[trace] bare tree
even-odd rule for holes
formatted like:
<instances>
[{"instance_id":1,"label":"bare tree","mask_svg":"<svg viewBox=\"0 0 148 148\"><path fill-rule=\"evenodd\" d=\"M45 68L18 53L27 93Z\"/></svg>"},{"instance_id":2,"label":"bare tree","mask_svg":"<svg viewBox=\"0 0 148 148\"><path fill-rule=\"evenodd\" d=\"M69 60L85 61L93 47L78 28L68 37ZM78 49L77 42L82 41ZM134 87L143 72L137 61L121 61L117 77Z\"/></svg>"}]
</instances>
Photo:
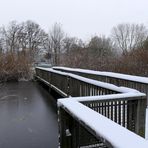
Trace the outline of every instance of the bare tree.
<instances>
[{"instance_id":1,"label":"bare tree","mask_svg":"<svg viewBox=\"0 0 148 148\"><path fill-rule=\"evenodd\" d=\"M31 21L24 22L20 24L19 25L16 21L12 21L8 26L9 27L1 27L0 30L0 51L3 51L19 53L20 51L26 53L28 53L28 56L34 61L36 60L41 51L45 49L45 45L48 38L48 34L46 34L44 30L41 29L39 25Z\"/></svg>"},{"instance_id":2,"label":"bare tree","mask_svg":"<svg viewBox=\"0 0 148 148\"><path fill-rule=\"evenodd\" d=\"M71 50L73 45L75 44L76 40L76 38L66 37L65 37L63 41L64 41L64 49L67 55L68 53L69 55L70 50Z\"/></svg>"},{"instance_id":3,"label":"bare tree","mask_svg":"<svg viewBox=\"0 0 148 148\"><path fill-rule=\"evenodd\" d=\"M30 74L31 74L30 67L35 60L40 56L41 52L45 49L45 45L48 38L48 34L47 34L41 29L39 25L31 21L29 21L19 24L17 22L13 21L6 27L1 27L0 30L0 79L6 78L7 80L10 79L28 78L29 78Z\"/></svg>"},{"instance_id":4,"label":"bare tree","mask_svg":"<svg viewBox=\"0 0 148 148\"><path fill-rule=\"evenodd\" d=\"M16 22L17 21L13 21L7 26L9 27L2 27L1 30L1 46L3 46L3 49L7 51L14 52L18 51L19 46L18 43L18 33L20 29L19 23L18 25Z\"/></svg>"},{"instance_id":5,"label":"bare tree","mask_svg":"<svg viewBox=\"0 0 148 148\"><path fill-rule=\"evenodd\" d=\"M147 36L147 31L146 27L142 24L138 25L139 24L119 24L118 26L114 27L113 26L112 33L112 38L116 46L121 50L122 50L123 54L127 54L129 50L130 51L133 50L140 46L141 46L141 45L146 38Z\"/></svg>"},{"instance_id":6,"label":"bare tree","mask_svg":"<svg viewBox=\"0 0 148 148\"><path fill-rule=\"evenodd\" d=\"M21 44L23 49L25 48L29 50L30 54L34 61L37 57L40 52L45 49L45 45L48 38L48 36L45 32L45 31L41 29L39 25L34 22L30 21L28 21L26 22L21 24L22 28L21 26L21 31L19 32L20 34L20 44Z\"/></svg>"},{"instance_id":7,"label":"bare tree","mask_svg":"<svg viewBox=\"0 0 148 148\"><path fill-rule=\"evenodd\" d=\"M3 46L3 41L0 37L0 54L3 53L3 49L4 51Z\"/></svg>"},{"instance_id":8,"label":"bare tree","mask_svg":"<svg viewBox=\"0 0 148 148\"><path fill-rule=\"evenodd\" d=\"M69 36L65 37L63 41L64 43L64 52L67 54L69 54L71 50L74 50L78 48L84 48L85 46L85 45L81 39L74 37L67 37Z\"/></svg>"},{"instance_id":9,"label":"bare tree","mask_svg":"<svg viewBox=\"0 0 148 148\"><path fill-rule=\"evenodd\" d=\"M101 37L95 36L93 37L92 37L88 45L88 49L89 47L91 54L92 52L95 56L99 57L103 56L107 56L107 55L111 56L113 48L112 42L110 38L106 38L105 36L99 36Z\"/></svg>"},{"instance_id":10,"label":"bare tree","mask_svg":"<svg viewBox=\"0 0 148 148\"><path fill-rule=\"evenodd\" d=\"M63 41L63 49L64 49L62 53L61 61L61 65L62 64L66 66L75 66L77 65L78 67L78 63L80 63L79 59L80 61L80 59L82 58L79 58L83 56L84 58L84 54L80 54L85 52L82 52L84 51L80 49L82 49L86 46L85 45L81 39L74 37L70 37L66 36ZM80 62L82 63L82 61Z\"/></svg>"},{"instance_id":11,"label":"bare tree","mask_svg":"<svg viewBox=\"0 0 148 148\"><path fill-rule=\"evenodd\" d=\"M61 25L57 23L55 23L49 33L49 39L50 47L49 45L51 52L52 50L53 56L53 64L57 65L60 64L60 55L62 51L63 47L64 31L62 29Z\"/></svg>"}]
</instances>

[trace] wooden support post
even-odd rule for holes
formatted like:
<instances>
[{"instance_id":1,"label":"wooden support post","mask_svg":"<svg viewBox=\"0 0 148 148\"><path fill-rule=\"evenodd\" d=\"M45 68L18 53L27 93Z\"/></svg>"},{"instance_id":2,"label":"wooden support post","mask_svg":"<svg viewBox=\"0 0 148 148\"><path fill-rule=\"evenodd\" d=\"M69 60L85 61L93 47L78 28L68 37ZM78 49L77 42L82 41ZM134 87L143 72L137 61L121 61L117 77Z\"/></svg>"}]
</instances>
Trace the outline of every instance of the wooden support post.
<instances>
[{"instance_id":1,"label":"wooden support post","mask_svg":"<svg viewBox=\"0 0 148 148\"><path fill-rule=\"evenodd\" d=\"M141 137L145 137L145 123L146 109L146 100L144 99L138 99L140 100L136 100L138 101L137 106L136 118L136 122L135 125L136 123L135 130L137 134L143 136Z\"/></svg>"},{"instance_id":2,"label":"wooden support post","mask_svg":"<svg viewBox=\"0 0 148 148\"><path fill-rule=\"evenodd\" d=\"M148 140L148 108L147 106L146 112L146 116L145 129L145 139Z\"/></svg>"}]
</instances>

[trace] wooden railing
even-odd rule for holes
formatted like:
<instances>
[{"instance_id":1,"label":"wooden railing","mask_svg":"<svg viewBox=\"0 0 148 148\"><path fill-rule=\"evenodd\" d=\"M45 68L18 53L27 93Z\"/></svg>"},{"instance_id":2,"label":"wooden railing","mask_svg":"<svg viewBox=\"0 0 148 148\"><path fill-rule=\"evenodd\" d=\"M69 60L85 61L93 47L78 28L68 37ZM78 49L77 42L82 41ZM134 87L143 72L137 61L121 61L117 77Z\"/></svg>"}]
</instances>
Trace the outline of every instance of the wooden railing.
<instances>
[{"instance_id":1,"label":"wooden railing","mask_svg":"<svg viewBox=\"0 0 148 148\"><path fill-rule=\"evenodd\" d=\"M98 100L84 101L81 103L87 106L93 110L108 118L126 128L142 136L146 135L145 134L145 126L142 125L145 125L145 117L146 102L146 98L137 96L134 93L133 97L127 98L129 97L124 98L108 99ZM144 107L145 109L143 109ZM134 96L135 95L135 97Z\"/></svg>"},{"instance_id":2,"label":"wooden railing","mask_svg":"<svg viewBox=\"0 0 148 148\"><path fill-rule=\"evenodd\" d=\"M75 97L70 99L66 99L58 100L59 108L59 116L58 114L59 119L59 123L60 143L60 148L133 148L147 148L148 144L148 141L137 135L116 123L99 114L91 109L82 104L75 101ZM97 102L104 102L99 96ZM128 101L128 99L124 98L119 98ZM110 96L112 100L113 100L113 96ZM134 97L133 101L137 99ZM88 103L88 99L86 102ZM92 99L93 101L93 96ZM98 109L100 108L95 108ZM132 124L132 119L131 122Z\"/></svg>"},{"instance_id":3,"label":"wooden railing","mask_svg":"<svg viewBox=\"0 0 148 148\"><path fill-rule=\"evenodd\" d=\"M100 82L79 76L72 74L62 72L50 69L38 67L37 69L36 67L36 76L41 79L45 81L51 85L57 88L57 90L61 90L65 96L74 96L72 97L81 96L91 96L98 95L113 94L122 93L128 91L124 88L115 86L115 85L110 84L102 82Z\"/></svg>"},{"instance_id":4,"label":"wooden railing","mask_svg":"<svg viewBox=\"0 0 148 148\"><path fill-rule=\"evenodd\" d=\"M84 123L82 119L72 115L74 114L72 112L66 105L63 101L69 100L73 100L75 105L78 100L84 106L98 113L97 114L101 115L105 118L110 118L104 121L110 122L109 119L114 123L118 123L118 125L122 126L144 137L145 131L145 124L146 98L145 94L144 94L132 89L128 89L123 87L119 87L112 84L108 84L103 82L101 82L73 74L62 72L47 68L38 67L36 70L36 77L41 81L48 85L59 93L65 97L70 97L70 98L59 100L59 113L58 118L59 116L60 142L60 148L74 148L86 146L89 147L105 147L112 147L113 142L108 139L102 137L101 133L98 135L95 134L97 129L94 129L85 123ZM79 106L78 103L72 111L79 110ZM88 114L88 121L90 117L91 119L91 114ZM117 129L117 133L120 135L121 134Z\"/></svg>"},{"instance_id":5,"label":"wooden railing","mask_svg":"<svg viewBox=\"0 0 148 148\"><path fill-rule=\"evenodd\" d=\"M75 68L59 67L53 67L53 69L65 72L71 73L82 76L88 78L100 81L105 82L119 86L124 86L126 87L135 89L146 94L147 102L147 111L148 109L148 79L147 77L143 77L130 75L117 73L111 72L96 71L92 70L80 69ZM148 130L148 112L148 110L146 116L147 117L146 124ZM145 136L148 140L148 131L147 131Z\"/></svg>"},{"instance_id":6,"label":"wooden railing","mask_svg":"<svg viewBox=\"0 0 148 148\"><path fill-rule=\"evenodd\" d=\"M63 73L54 71L51 69L52 70L48 70L44 68L36 68L36 74L37 78L43 81L45 81L46 85L47 84L54 89L64 97L68 96L69 95L68 84L69 86L68 82L68 78L69 79L67 75Z\"/></svg>"},{"instance_id":7,"label":"wooden railing","mask_svg":"<svg viewBox=\"0 0 148 148\"><path fill-rule=\"evenodd\" d=\"M129 88L133 88L142 92L146 94L147 94L147 106L148 104L148 78L144 77L128 75L116 73L110 72L105 72L89 70L79 69L74 68L58 67L53 67L53 69L69 73L71 73L82 76L88 78L100 81L105 82L119 86L124 86Z\"/></svg>"}]
</instances>

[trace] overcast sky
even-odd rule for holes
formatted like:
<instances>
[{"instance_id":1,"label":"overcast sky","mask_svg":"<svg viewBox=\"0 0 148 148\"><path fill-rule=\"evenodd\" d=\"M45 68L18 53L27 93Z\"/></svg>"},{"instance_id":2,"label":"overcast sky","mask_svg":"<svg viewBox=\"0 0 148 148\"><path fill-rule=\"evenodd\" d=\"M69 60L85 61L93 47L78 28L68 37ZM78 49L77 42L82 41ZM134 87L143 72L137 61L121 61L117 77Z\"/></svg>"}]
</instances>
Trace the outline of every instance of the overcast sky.
<instances>
[{"instance_id":1,"label":"overcast sky","mask_svg":"<svg viewBox=\"0 0 148 148\"><path fill-rule=\"evenodd\" d=\"M108 36L113 26L115 26L120 23L143 23L148 27L148 0L0 0L0 26L8 24L10 21L15 20L19 22L28 20L32 20L40 24L42 28L48 31L51 26L56 22L61 23L65 32L66 32L71 36L75 36L81 38L85 40L89 39L92 35L96 34L99 35L104 34Z\"/></svg>"}]
</instances>

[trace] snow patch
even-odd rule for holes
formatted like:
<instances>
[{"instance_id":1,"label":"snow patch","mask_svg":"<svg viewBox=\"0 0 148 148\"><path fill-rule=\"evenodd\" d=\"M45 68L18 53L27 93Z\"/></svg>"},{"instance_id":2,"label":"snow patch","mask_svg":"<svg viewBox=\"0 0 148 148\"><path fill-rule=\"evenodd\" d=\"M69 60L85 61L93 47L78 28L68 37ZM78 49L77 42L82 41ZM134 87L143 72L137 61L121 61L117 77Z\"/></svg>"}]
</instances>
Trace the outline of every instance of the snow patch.
<instances>
[{"instance_id":1,"label":"snow patch","mask_svg":"<svg viewBox=\"0 0 148 148\"><path fill-rule=\"evenodd\" d=\"M124 100L122 99L127 99L127 97L130 101L130 97L132 100L134 96L135 100L136 98L139 99L141 98L142 100L142 97L147 96L143 93L139 93L129 92L130 93L116 94L103 95L99 96L92 96L78 97L70 97L66 99L69 99L76 100L80 102L95 101L100 100L98 101L105 100L113 100L120 99ZM59 106L61 105L59 104L58 104Z\"/></svg>"}]
</instances>

